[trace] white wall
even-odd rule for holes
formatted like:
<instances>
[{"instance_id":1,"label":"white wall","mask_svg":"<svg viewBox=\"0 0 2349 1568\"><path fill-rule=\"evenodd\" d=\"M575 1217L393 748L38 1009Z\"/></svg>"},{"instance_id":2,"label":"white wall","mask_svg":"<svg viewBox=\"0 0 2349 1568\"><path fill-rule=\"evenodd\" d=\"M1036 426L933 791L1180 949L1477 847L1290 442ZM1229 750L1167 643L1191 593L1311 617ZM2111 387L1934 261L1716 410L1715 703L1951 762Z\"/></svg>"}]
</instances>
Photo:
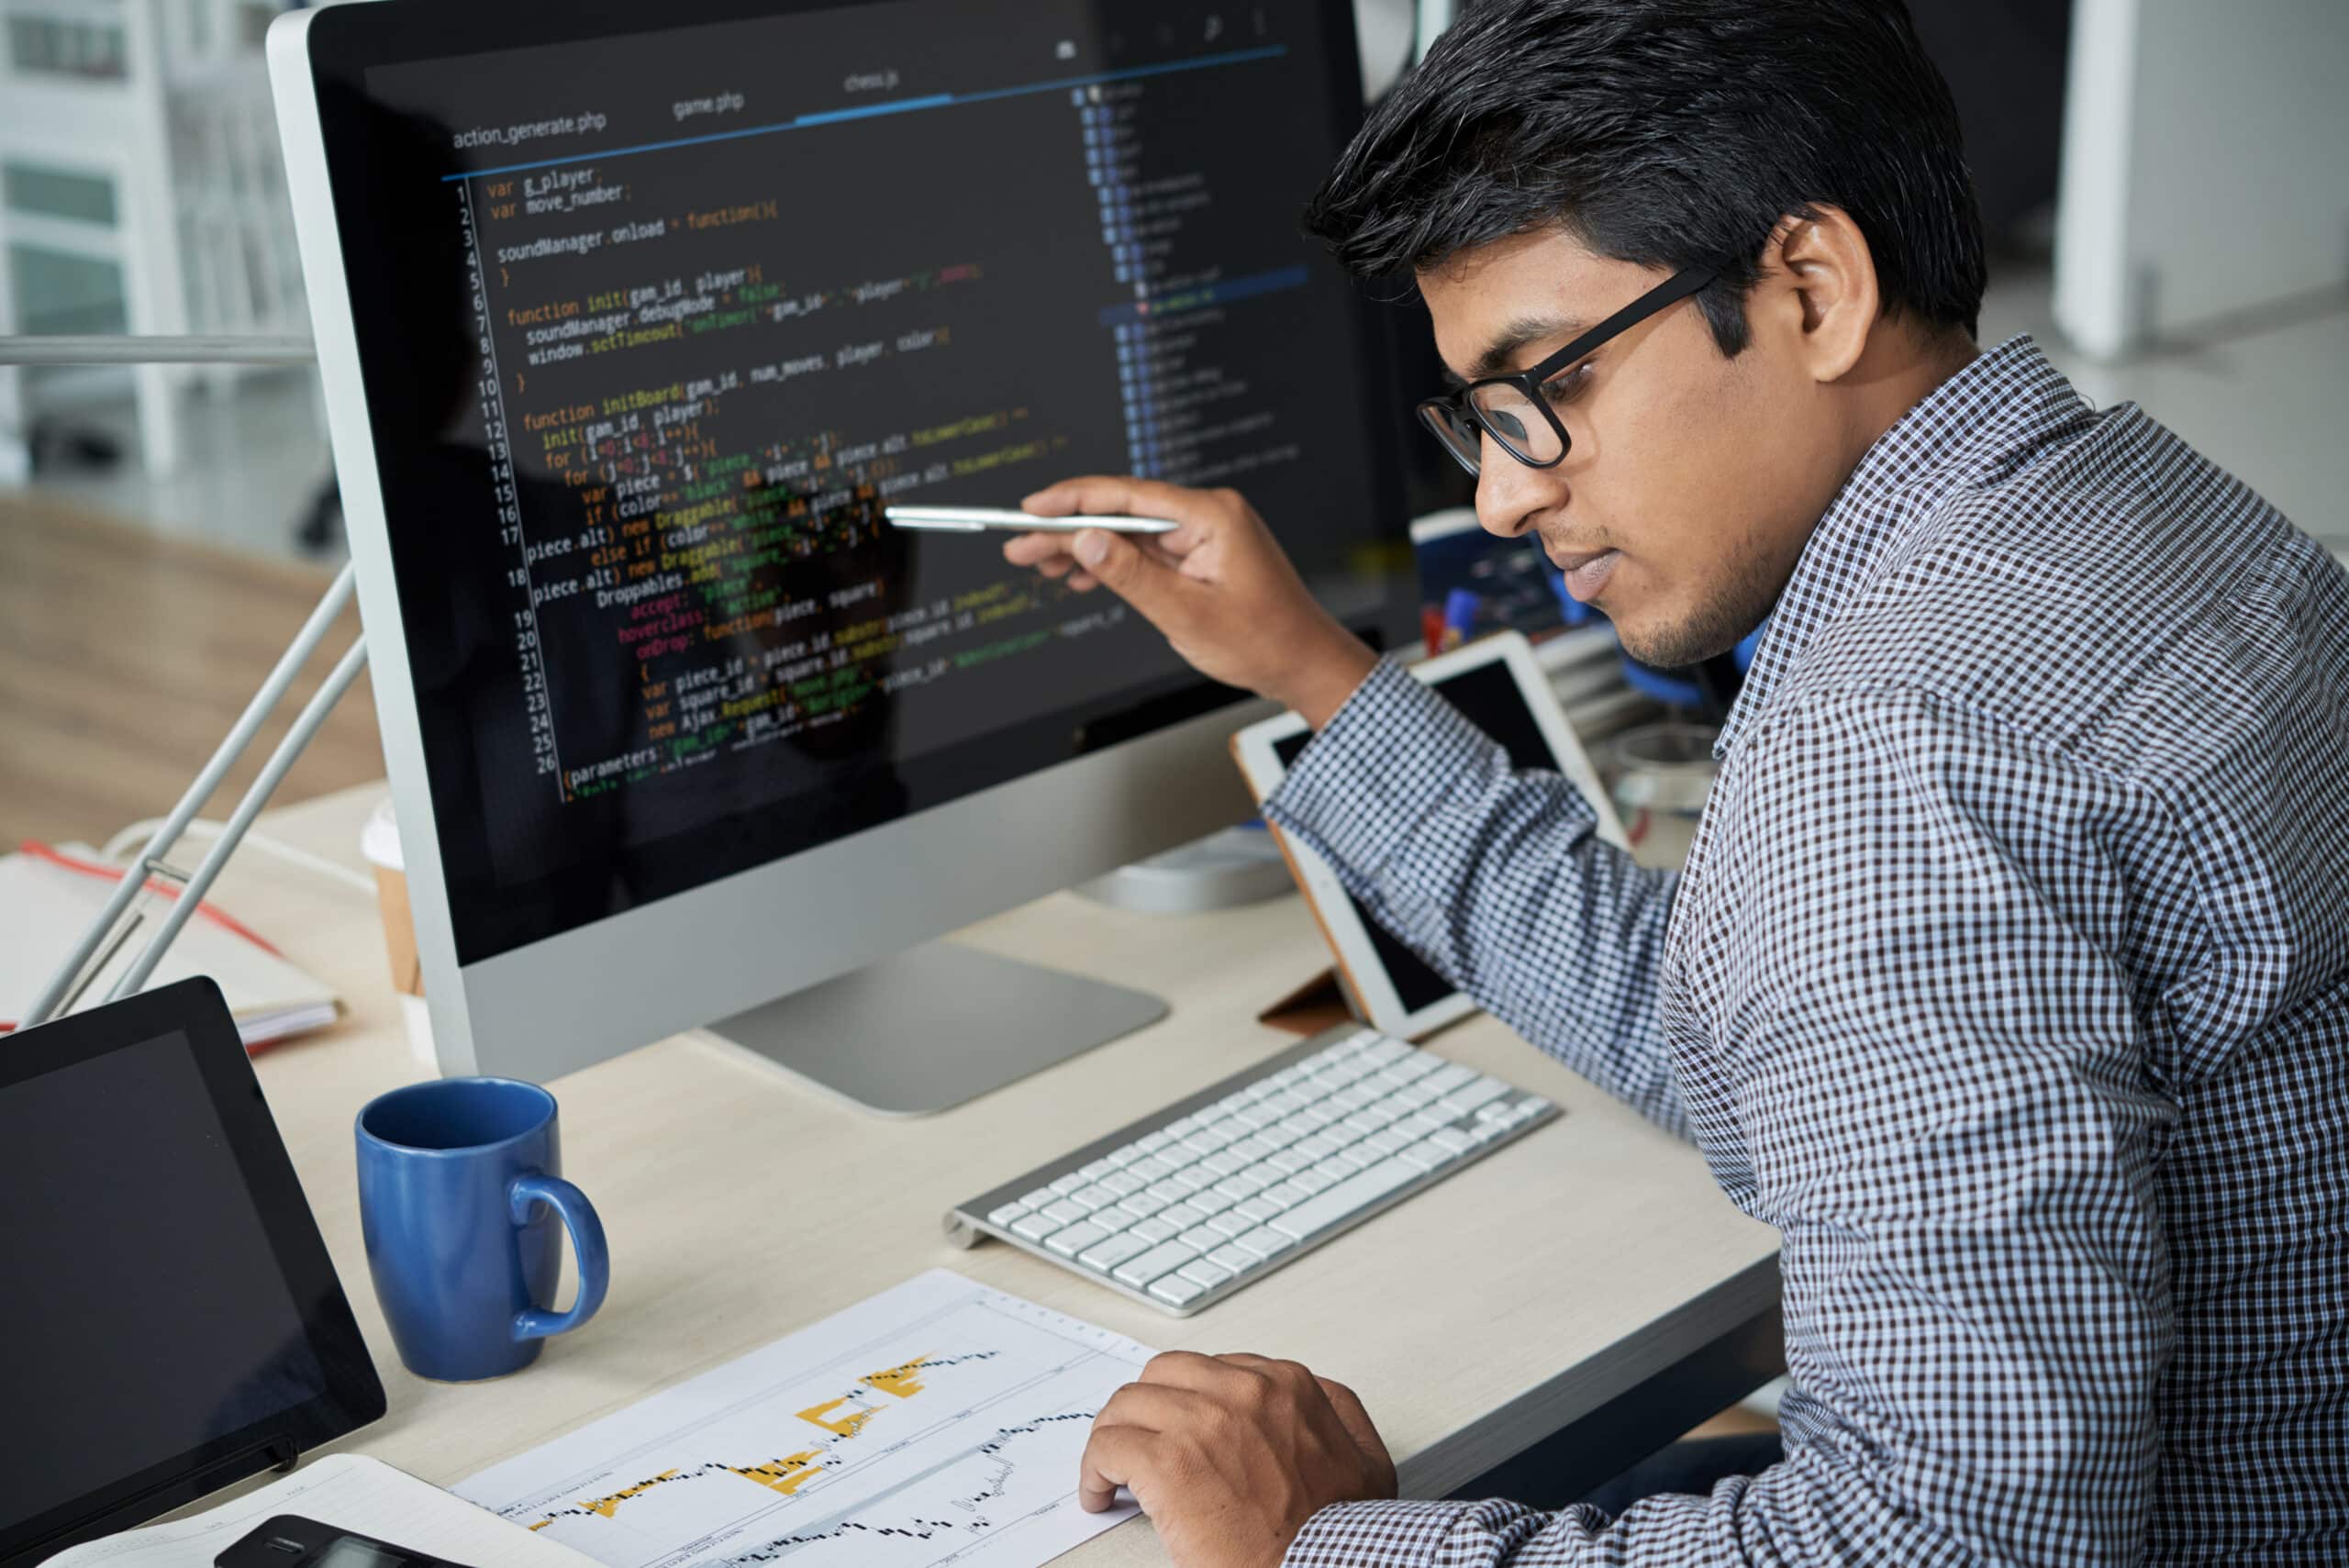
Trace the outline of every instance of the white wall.
<instances>
[{"instance_id":1,"label":"white wall","mask_svg":"<svg viewBox=\"0 0 2349 1568\"><path fill-rule=\"evenodd\" d=\"M2057 236L2054 309L2059 326L2087 353L2108 359L2249 307L2349 284L2349 0L2076 0Z\"/></svg>"}]
</instances>

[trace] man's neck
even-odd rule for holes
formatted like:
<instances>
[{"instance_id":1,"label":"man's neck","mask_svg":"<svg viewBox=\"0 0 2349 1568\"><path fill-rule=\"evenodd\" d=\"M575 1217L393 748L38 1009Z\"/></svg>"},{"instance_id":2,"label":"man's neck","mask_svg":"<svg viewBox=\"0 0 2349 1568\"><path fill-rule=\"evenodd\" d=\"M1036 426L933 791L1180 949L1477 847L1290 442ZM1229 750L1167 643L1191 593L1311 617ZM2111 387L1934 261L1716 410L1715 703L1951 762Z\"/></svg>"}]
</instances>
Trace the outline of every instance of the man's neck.
<instances>
[{"instance_id":1,"label":"man's neck","mask_svg":"<svg viewBox=\"0 0 2349 1568\"><path fill-rule=\"evenodd\" d=\"M1880 438L1929 395L1977 357L1982 350L1971 338L1952 331L1925 334L1897 321L1878 324L1855 366L1842 380L1850 394L1846 473L1854 468Z\"/></svg>"}]
</instances>

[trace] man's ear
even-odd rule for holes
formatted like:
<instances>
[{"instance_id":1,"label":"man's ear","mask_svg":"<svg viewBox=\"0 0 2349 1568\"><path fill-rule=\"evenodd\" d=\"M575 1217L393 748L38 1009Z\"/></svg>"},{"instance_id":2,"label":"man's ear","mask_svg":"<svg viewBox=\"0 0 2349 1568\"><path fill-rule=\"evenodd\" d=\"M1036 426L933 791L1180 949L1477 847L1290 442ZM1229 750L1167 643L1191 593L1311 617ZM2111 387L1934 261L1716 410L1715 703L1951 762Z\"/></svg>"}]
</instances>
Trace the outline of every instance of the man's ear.
<instances>
[{"instance_id":1,"label":"man's ear","mask_svg":"<svg viewBox=\"0 0 2349 1568\"><path fill-rule=\"evenodd\" d=\"M1782 335L1782 342L1818 383L1839 381L1859 362L1879 314L1880 298L1872 253L1856 223L1840 208L1820 206L1810 217L1783 219L1764 249L1762 272L1752 299L1757 326Z\"/></svg>"}]
</instances>

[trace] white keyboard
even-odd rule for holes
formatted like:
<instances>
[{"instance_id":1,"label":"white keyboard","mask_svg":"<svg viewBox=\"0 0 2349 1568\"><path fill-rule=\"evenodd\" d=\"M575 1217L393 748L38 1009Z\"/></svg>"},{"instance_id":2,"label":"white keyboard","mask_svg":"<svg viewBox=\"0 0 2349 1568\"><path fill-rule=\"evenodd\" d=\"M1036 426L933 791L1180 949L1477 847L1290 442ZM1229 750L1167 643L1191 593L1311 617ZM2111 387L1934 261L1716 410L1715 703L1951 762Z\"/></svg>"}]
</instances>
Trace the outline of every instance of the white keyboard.
<instances>
[{"instance_id":1,"label":"white keyboard","mask_svg":"<svg viewBox=\"0 0 2349 1568\"><path fill-rule=\"evenodd\" d=\"M1347 1024L957 1207L946 1218L947 1234L967 1247L991 1235L1177 1317L1196 1312L1561 1113L1552 1101L1373 1030Z\"/></svg>"}]
</instances>

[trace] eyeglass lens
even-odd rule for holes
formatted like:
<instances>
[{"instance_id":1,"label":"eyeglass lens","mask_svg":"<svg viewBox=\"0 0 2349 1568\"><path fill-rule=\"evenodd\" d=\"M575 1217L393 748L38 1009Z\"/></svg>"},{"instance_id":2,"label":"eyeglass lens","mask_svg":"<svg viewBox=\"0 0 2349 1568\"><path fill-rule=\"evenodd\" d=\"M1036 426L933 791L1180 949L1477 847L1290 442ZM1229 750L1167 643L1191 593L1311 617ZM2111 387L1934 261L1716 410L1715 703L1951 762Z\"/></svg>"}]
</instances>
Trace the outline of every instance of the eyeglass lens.
<instances>
[{"instance_id":1,"label":"eyeglass lens","mask_svg":"<svg viewBox=\"0 0 2349 1568\"><path fill-rule=\"evenodd\" d=\"M1470 402L1486 428L1513 456L1534 465L1546 465L1557 461L1564 451L1558 429L1544 411L1537 406L1520 386L1504 382L1478 384L1470 393Z\"/></svg>"}]
</instances>

